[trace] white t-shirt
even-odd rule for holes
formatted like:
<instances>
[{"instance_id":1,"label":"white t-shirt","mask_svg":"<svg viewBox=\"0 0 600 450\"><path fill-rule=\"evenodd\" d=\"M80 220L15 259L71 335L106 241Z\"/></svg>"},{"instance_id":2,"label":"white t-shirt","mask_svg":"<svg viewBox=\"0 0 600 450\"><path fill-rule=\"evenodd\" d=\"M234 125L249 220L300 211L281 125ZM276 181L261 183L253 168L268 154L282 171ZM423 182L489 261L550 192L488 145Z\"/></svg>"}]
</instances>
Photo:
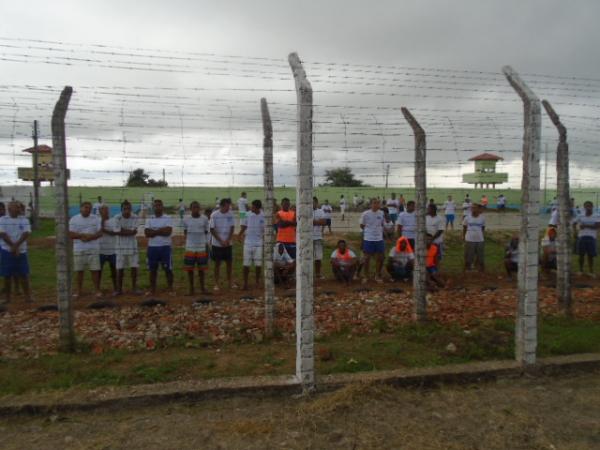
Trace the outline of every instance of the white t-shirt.
<instances>
[{"instance_id":1,"label":"white t-shirt","mask_svg":"<svg viewBox=\"0 0 600 450\"><path fill-rule=\"evenodd\" d=\"M322 230L323 225L313 225L313 240L321 240L323 239ZM322 209L313 209L313 220L321 220L326 219L325 213L324 213Z\"/></svg>"},{"instance_id":2,"label":"white t-shirt","mask_svg":"<svg viewBox=\"0 0 600 450\"><path fill-rule=\"evenodd\" d=\"M344 210L345 209L347 204L345 198L341 198L343 199L340 199L340 209Z\"/></svg>"},{"instance_id":3,"label":"white t-shirt","mask_svg":"<svg viewBox=\"0 0 600 450\"><path fill-rule=\"evenodd\" d=\"M409 239L415 239L416 235L417 227L416 214L414 211L410 213L405 211L399 215L398 219L397 224L402 226L402 236L403 236Z\"/></svg>"},{"instance_id":4,"label":"white t-shirt","mask_svg":"<svg viewBox=\"0 0 600 450\"><path fill-rule=\"evenodd\" d=\"M333 209L331 205L329 204L324 204L321 206L321 210L323 211L325 220L326 219L331 219L331 215L333 211Z\"/></svg>"},{"instance_id":5,"label":"white t-shirt","mask_svg":"<svg viewBox=\"0 0 600 450\"><path fill-rule=\"evenodd\" d=\"M117 236L118 253L122 255L132 255L137 253L138 249L138 245L136 235L129 236ZM114 218L117 225L117 231L128 230L137 230L139 224L139 220L137 216L133 214L128 218L123 217L122 214L117 214Z\"/></svg>"},{"instance_id":6,"label":"white t-shirt","mask_svg":"<svg viewBox=\"0 0 600 450\"><path fill-rule=\"evenodd\" d=\"M385 221L384 219L384 223L383 226L385 231L393 231L395 228L395 223L390 219L389 221Z\"/></svg>"},{"instance_id":7,"label":"white t-shirt","mask_svg":"<svg viewBox=\"0 0 600 450\"><path fill-rule=\"evenodd\" d=\"M179 211L185 211L186 207L185 208L185 204L183 201L179 203L178 208Z\"/></svg>"},{"instance_id":8,"label":"white t-shirt","mask_svg":"<svg viewBox=\"0 0 600 450\"><path fill-rule=\"evenodd\" d=\"M230 210L223 214L220 210L216 210L211 214L210 223L210 230L215 229L216 234L222 240L226 240L230 235L231 229L235 224L235 220L233 215ZM212 246L217 247L222 247L221 243L217 239L213 238L212 241Z\"/></svg>"},{"instance_id":9,"label":"white t-shirt","mask_svg":"<svg viewBox=\"0 0 600 450\"><path fill-rule=\"evenodd\" d=\"M248 200L246 199L248 198L240 197L237 202L239 212L246 212L247 210Z\"/></svg>"},{"instance_id":10,"label":"white t-shirt","mask_svg":"<svg viewBox=\"0 0 600 450\"><path fill-rule=\"evenodd\" d=\"M575 223L582 225L597 225L600 221L600 216L593 214L588 216L584 213L576 218ZM597 229L583 228L584 229L579 229L578 237L593 237L595 240L597 236Z\"/></svg>"},{"instance_id":11,"label":"white t-shirt","mask_svg":"<svg viewBox=\"0 0 600 450\"><path fill-rule=\"evenodd\" d=\"M105 203L103 202L97 202L92 205L92 211L91 213L95 215L99 215L101 207L105 205Z\"/></svg>"},{"instance_id":12,"label":"white t-shirt","mask_svg":"<svg viewBox=\"0 0 600 450\"><path fill-rule=\"evenodd\" d=\"M441 217L437 215L433 217L428 214L426 217L426 229L427 233L433 236L439 231L444 231L445 227L444 226L444 221ZM433 240L433 243L437 244L441 244L443 241L443 233L440 236Z\"/></svg>"},{"instance_id":13,"label":"white t-shirt","mask_svg":"<svg viewBox=\"0 0 600 450\"><path fill-rule=\"evenodd\" d=\"M484 242L484 238L483 229L485 226L485 218L481 215L474 217L471 215L469 215L464 218L463 222L463 226L467 226L467 230L465 236L465 240L468 242Z\"/></svg>"},{"instance_id":14,"label":"white t-shirt","mask_svg":"<svg viewBox=\"0 0 600 450\"><path fill-rule=\"evenodd\" d=\"M399 204L400 204L398 199L388 199L387 202L386 206L388 207L389 214L397 214L398 212Z\"/></svg>"},{"instance_id":15,"label":"white t-shirt","mask_svg":"<svg viewBox=\"0 0 600 450\"><path fill-rule=\"evenodd\" d=\"M395 263L399 263L404 266L409 262L414 260L415 258L414 253L406 252L397 252L396 247L397 246L393 246L390 250L389 255L389 257L393 259Z\"/></svg>"},{"instance_id":16,"label":"white t-shirt","mask_svg":"<svg viewBox=\"0 0 600 450\"><path fill-rule=\"evenodd\" d=\"M363 238L366 241L372 241L377 242L383 240L383 231L384 215L383 211L379 210L375 212L370 209L363 212L360 219L360 225L364 225L364 229Z\"/></svg>"},{"instance_id":17,"label":"white t-shirt","mask_svg":"<svg viewBox=\"0 0 600 450\"><path fill-rule=\"evenodd\" d=\"M100 244L100 255L112 255L117 253L117 236L104 233L99 240ZM104 224L104 228L108 231L117 232L120 230L117 223L114 217L106 220Z\"/></svg>"},{"instance_id":18,"label":"white t-shirt","mask_svg":"<svg viewBox=\"0 0 600 450\"><path fill-rule=\"evenodd\" d=\"M456 210L456 206L454 201L449 200L444 203L444 208L446 216L447 215L454 215Z\"/></svg>"},{"instance_id":19,"label":"white t-shirt","mask_svg":"<svg viewBox=\"0 0 600 450\"><path fill-rule=\"evenodd\" d=\"M506 197L502 196L499 196L497 199L497 205L500 206L504 206L506 203Z\"/></svg>"},{"instance_id":20,"label":"white t-shirt","mask_svg":"<svg viewBox=\"0 0 600 450\"><path fill-rule=\"evenodd\" d=\"M194 217L190 216L183 219L183 226L186 233L186 237L185 250L193 252L206 252L207 240L207 235L209 232L209 222L207 217L203 213L198 217Z\"/></svg>"},{"instance_id":21,"label":"white t-shirt","mask_svg":"<svg viewBox=\"0 0 600 450\"><path fill-rule=\"evenodd\" d=\"M462 205L464 215L468 215L471 213L472 207L472 203L470 202L464 202Z\"/></svg>"},{"instance_id":22,"label":"white t-shirt","mask_svg":"<svg viewBox=\"0 0 600 450\"><path fill-rule=\"evenodd\" d=\"M161 228L173 226L171 217L167 215L163 215L159 217L153 216L146 220L145 229L157 230ZM148 245L150 247L171 246L172 242L172 238L170 234L169 236L157 236L149 238Z\"/></svg>"},{"instance_id":23,"label":"white t-shirt","mask_svg":"<svg viewBox=\"0 0 600 450\"><path fill-rule=\"evenodd\" d=\"M337 249L336 247L331 254L330 259L334 259L338 261L340 265L347 265L351 262L342 258L337 258ZM346 251L349 255L352 258L356 258L356 254L351 250L347 248Z\"/></svg>"},{"instance_id":24,"label":"white t-shirt","mask_svg":"<svg viewBox=\"0 0 600 450\"><path fill-rule=\"evenodd\" d=\"M244 246L253 247L260 247L263 243L263 237L265 226L265 219L262 211L257 214L251 211L241 220L241 224L247 227L245 233Z\"/></svg>"},{"instance_id":25,"label":"white t-shirt","mask_svg":"<svg viewBox=\"0 0 600 450\"><path fill-rule=\"evenodd\" d=\"M28 219L24 216L20 216L13 218L8 215L0 217L0 232L6 233L13 243L17 242L25 232L31 232L31 227ZM7 251L11 251L11 249L4 239L0 239L0 249ZM25 240L19 247L19 253L27 253L27 243Z\"/></svg>"},{"instance_id":26,"label":"white t-shirt","mask_svg":"<svg viewBox=\"0 0 600 450\"><path fill-rule=\"evenodd\" d=\"M86 234L97 234L101 229L101 221L99 216L91 214L84 218L80 213L69 220L69 231ZM99 251L100 247L99 239L91 240L93 241L84 242L78 239L73 239L73 250L76 255L87 251Z\"/></svg>"}]
</instances>

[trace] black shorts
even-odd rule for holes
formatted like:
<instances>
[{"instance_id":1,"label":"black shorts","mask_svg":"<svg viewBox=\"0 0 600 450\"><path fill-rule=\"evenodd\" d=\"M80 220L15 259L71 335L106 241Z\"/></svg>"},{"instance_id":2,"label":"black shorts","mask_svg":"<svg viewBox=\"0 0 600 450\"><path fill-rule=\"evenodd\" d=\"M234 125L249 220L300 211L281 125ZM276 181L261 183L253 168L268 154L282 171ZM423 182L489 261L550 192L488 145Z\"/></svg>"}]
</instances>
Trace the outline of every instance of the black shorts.
<instances>
[{"instance_id":1,"label":"black shorts","mask_svg":"<svg viewBox=\"0 0 600 450\"><path fill-rule=\"evenodd\" d=\"M218 247L213 245L211 251L211 256L214 261L232 261L232 246L224 247Z\"/></svg>"}]
</instances>

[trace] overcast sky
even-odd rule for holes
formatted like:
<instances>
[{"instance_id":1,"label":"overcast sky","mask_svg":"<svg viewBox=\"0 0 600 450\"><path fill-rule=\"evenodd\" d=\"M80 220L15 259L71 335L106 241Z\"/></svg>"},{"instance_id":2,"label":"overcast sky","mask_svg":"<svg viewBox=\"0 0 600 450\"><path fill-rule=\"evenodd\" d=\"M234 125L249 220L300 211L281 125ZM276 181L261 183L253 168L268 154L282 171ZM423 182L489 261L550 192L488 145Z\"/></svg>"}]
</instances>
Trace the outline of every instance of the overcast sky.
<instances>
[{"instance_id":1,"label":"overcast sky","mask_svg":"<svg viewBox=\"0 0 600 450\"><path fill-rule=\"evenodd\" d=\"M324 1L320 2L262 1L56 1L34 1L0 3L0 148L3 184L16 182L15 167L28 164L19 151L30 145L30 121L39 119L44 142L49 142L49 116L61 87L69 83L76 89L67 119L73 183L119 184L131 168L145 167L157 178L164 166L170 184L261 184L261 133L258 103L263 96L269 100L275 125L276 183L294 183L294 91L286 59L291 51L299 52L315 91L315 171L317 183L325 169L347 164L369 184L382 184L384 168L390 163L392 185L412 185L412 136L397 107L408 106L428 131L430 184L435 185L460 185L460 174L470 171L467 159L482 151L493 151L505 159L499 170L509 171L513 188L520 185L521 105L501 75L501 66L511 64L542 98L549 98L568 126L573 155L574 185L596 185L600 131L600 61L598 57L600 1ZM544 143L548 143L551 164L557 136L544 116ZM550 185L555 173L549 170Z\"/></svg>"}]
</instances>

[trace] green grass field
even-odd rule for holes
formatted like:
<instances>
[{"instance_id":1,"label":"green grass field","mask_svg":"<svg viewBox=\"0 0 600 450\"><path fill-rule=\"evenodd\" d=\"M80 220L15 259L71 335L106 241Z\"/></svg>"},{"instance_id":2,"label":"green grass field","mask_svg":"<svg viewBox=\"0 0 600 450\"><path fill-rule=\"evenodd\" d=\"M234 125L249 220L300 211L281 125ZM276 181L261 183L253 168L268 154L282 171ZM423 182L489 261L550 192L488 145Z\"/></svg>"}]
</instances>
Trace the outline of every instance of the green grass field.
<instances>
[{"instance_id":1,"label":"green grass field","mask_svg":"<svg viewBox=\"0 0 600 450\"><path fill-rule=\"evenodd\" d=\"M250 200L264 198L262 187L187 187L183 188L173 187L159 189L112 187L84 187L74 186L69 188L70 204L75 205L79 204L80 199L94 202L99 194L108 204L117 205L125 198L138 206L145 194L151 194L156 198L161 198L166 206L174 206L178 204L178 199L182 197L187 204L195 199L203 205L214 206L216 197L222 198L229 197L235 201L239 198L242 191L246 191ZM339 205L340 196L344 195L350 205L355 194L367 198L377 196L389 198L389 194L393 192L398 195L403 194L406 199L413 199L415 194L414 187L391 187L386 191L381 187L347 188L315 187L315 195L322 201L327 200L334 205ZM521 190L517 189L478 190L466 188L429 188L427 197L435 199L436 203L441 204L445 201L448 195L452 195L457 203L461 203L467 193L475 200L479 200L483 194L487 195L491 205L495 205L495 197L502 193L506 196L509 205L520 205ZM576 204L581 205L586 199L597 203L600 189L596 188L588 189L573 189L572 196L576 199ZM54 195L52 188L43 187L41 191L41 204L42 212L51 215L54 211L53 199ZM277 187L274 192L277 200L287 197L295 201L295 187ZM556 195L555 191L548 190L546 194L547 204Z\"/></svg>"}]
</instances>

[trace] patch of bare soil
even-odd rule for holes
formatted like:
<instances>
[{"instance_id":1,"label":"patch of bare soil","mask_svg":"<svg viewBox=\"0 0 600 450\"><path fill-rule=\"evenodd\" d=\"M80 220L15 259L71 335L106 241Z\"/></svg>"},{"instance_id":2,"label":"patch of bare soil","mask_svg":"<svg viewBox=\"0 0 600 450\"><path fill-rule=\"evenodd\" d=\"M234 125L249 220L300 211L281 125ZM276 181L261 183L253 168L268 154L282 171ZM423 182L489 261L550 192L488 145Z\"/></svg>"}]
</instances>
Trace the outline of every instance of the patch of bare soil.
<instances>
[{"instance_id":1,"label":"patch of bare soil","mask_svg":"<svg viewBox=\"0 0 600 450\"><path fill-rule=\"evenodd\" d=\"M390 387L370 385L352 385L338 391L306 398L240 398L204 401L196 405L166 404L160 407L121 411L104 411L43 418L16 418L5 421L0 426L0 448L8 449L162 449L464 449L600 449L600 372L551 378L502 379L494 383L460 387L443 387L432 390L398 390Z\"/></svg>"}]
</instances>

